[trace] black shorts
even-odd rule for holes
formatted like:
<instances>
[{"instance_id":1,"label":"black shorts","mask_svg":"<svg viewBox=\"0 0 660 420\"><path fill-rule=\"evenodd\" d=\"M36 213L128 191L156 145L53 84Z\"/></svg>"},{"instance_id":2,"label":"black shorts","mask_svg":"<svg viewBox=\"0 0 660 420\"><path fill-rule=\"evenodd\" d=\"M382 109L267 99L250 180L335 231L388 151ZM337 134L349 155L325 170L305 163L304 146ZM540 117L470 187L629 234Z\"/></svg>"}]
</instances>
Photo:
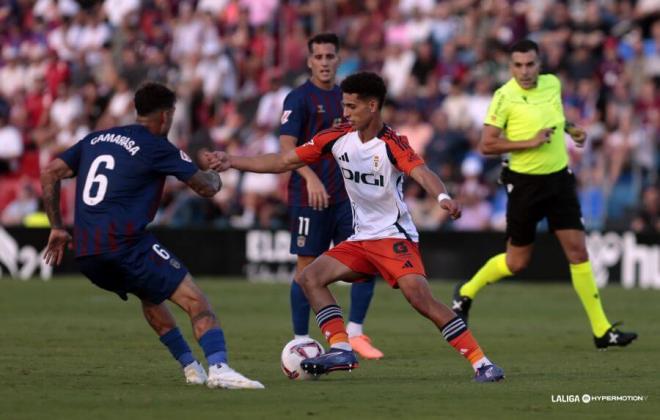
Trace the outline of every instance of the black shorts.
<instances>
[{"instance_id":1,"label":"black shorts","mask_svg":"<svg viewBox=\"0 0 660 420\"><path fill-rule=\"evenodd\" d=\"M554 173L541 175L531 175L514 172L507 168L503 168L501 180L505 187L508 195L507 212L507 236L513 245L520 246L528 245L534 242L537 224L544 218L548 218L548 224L551 231L566 229L584 230L580 206L576 192L576 180L572 172L566 168Z\"/></svg>"}]
</instances>

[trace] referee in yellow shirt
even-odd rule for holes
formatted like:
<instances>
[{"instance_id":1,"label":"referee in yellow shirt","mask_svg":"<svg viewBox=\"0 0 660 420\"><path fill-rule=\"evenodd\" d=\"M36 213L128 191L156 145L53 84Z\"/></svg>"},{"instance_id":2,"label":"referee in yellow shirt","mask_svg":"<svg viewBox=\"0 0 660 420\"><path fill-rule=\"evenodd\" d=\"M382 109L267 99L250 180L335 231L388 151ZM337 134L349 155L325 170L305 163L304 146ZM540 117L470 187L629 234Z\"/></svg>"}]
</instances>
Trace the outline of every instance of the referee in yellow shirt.
<instances>
[{"instance_id":1,"label":"referee in yellow shirt","mask_svg":"<svg viewBox=\"0 0 660 420\"><path fill-rule=\"evenodd\" d=\"M557 237L569 262L573 286L581 300L590 322L596 347L625 346L637 338L637 333L621 331L608 321L603 309L587 252L580 207L576 192L575 177L567 166L568 157L564 141L564 132L569 134L578 147L582 147L587 136L584 130L565 120L561 98L561 83L556 76L549 74L539 75L540 65L538 45L529 39L514 43L510 51L510 69L514 77L496 91L488 111L479 149L484 154L510 153L509 165L503 169L502 180L508 193L507 216L507 252L491 257L472 279L456 288L453 299L453 310L466 321L471 304L477 293L485 286L524 269L529 263L533 249L537 223L546 217L550 228Z\"/></svg>"}]
</instances>

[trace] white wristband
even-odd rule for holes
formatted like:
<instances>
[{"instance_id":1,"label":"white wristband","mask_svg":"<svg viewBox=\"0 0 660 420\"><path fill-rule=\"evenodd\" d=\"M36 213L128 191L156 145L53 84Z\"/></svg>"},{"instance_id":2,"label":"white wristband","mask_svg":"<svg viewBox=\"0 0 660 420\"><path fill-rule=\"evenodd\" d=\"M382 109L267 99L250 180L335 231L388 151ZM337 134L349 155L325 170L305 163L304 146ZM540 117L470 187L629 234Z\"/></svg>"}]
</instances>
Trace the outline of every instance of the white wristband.
<instances>
[{"instance_id":1,"label":"white wristband","mask_svg":"<svg viewBox=\"0 0 660 420\"><path fill-rule=\"evenodd\" d=\"M440 202L446 199L449 200L451 200L451 198L448 194L444 193L440 193L437 197L437 201Z\"/></svg>"}]
</instances>

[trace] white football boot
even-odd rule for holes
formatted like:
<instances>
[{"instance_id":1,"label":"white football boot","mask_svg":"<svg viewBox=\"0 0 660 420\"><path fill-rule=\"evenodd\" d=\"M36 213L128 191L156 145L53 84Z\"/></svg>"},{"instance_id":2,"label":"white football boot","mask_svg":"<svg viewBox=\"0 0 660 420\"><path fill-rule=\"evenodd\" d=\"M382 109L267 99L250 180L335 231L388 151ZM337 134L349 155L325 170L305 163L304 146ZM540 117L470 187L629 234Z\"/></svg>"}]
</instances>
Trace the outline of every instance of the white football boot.
<instances>
[{"instance_id":1,"label":"white football boot","mask_svg":"<svg viewBox=\"0 0 660 420\"><path fill-rule=\"evenodd\" d=\"M184 373L187 384L198 385L204 385L207 381L207 376L206 372L203 367L198 361L194 361L183 368Z\"/></svg>"},{"instance_id":2,"label":"white football boot","mask_svg":"<svg viewBox=\"0 0 660 420\"><path fill-rule=\"evenodd\" d=\"M264 385L257 381L251 380L242 375L231 368L225 363L213 365L209 366L209 374L206 383L209 388L241 389L265 389Z\"/></svg>"}]
</instances>

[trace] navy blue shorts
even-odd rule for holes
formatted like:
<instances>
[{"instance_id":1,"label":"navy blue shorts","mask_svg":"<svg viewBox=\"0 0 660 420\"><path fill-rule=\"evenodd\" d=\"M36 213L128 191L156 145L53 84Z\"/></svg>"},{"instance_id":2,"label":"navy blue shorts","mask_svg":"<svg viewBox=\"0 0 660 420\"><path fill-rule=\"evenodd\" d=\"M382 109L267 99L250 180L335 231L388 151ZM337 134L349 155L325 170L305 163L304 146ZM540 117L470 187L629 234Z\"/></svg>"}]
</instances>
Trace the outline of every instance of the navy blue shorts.
<instances>
[{"instance_id":1,"label":"navy blue shorts","mask_svg":"<svg viewBox=\"0 0 660 420\"><path fill-rule=\"evenodd\" d=\"M127 300L127 294L131 293L141 299L155 304L159 304L171 296L188 273L188 269L152 236L148 235L133 246L116 252L81 257L77 258L82 273L86 276L96 285L101 288L118 294L123 300Z\"/></svg>"},{"instance_id":2,"label":"navy blue shorts","mask_svg":"<svg viewBox=\"0 0 660 420\"><path fill-rule=\"evenodd\" d=\"M346 200L340 203L319 211L309 207L289 207L291 239L290 252L297 255L317 257L329 249L331 241L336 245L353 235L353 218L350 200Z\"/></svg>"}]
</instances>

